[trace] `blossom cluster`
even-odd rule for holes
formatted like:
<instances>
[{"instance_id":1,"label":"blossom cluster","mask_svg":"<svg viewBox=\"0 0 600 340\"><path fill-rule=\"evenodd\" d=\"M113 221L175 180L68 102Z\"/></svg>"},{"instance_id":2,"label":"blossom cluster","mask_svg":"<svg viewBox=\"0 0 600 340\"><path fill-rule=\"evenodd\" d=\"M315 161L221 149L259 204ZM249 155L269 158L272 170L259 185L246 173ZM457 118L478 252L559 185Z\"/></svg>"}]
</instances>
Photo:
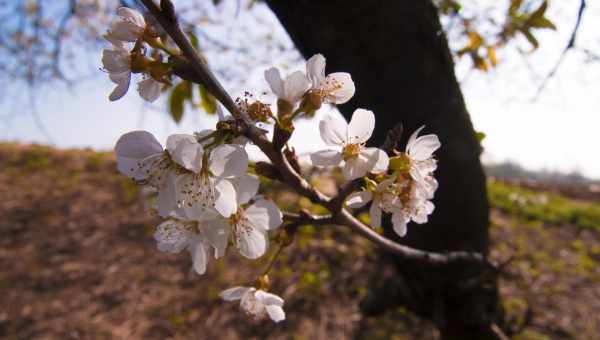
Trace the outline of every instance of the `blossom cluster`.
<instances>
[{"instance_id":1,"label":"blossom cluster","mask_svg":"<svg viewBox=\"0 0 600 340\"><path fill-rule=\"evenodd\" d=\"M235 124L274 123L278 128L293 132L293 119L302 115L309 117L324 104L341 104L351 100L356 90L350 74L341 72L325 75L325 57L317 53L306 62L306 72L297 71L283 77L278 69L270 68L263 75L277 99L277 113L272 113L270 105L257 100L247 93L244 99L236 100L238 116L225 118L218 122L215 130L205 130L192 134L175 134L168 137L164 146L148 131L132 131L121 136L115 147L118 170L142 185L152 187L156 192L155 211L163 220L156 228L154 237L161 252L178 253L187 250L191 256L193 270L200 275L205 273L210 258L218 259L225 256L228 247L231 243L242 256L252 260L260 258L267 252L270 240L269 233L279 228L284 222L282 213L275 203L259 194L259 179L249 167L249 157L245 149L248 140ZM408 222L425 223L435 207L431 201L438 184L433 176L437 163L432 154L440 147L439 139L433 134L419 136L422 126L409 139L405 151L393 150L389 153L379 148L365 146L375 129L375 113L365 109L357 109L348 123L340 117L327 116L319 124L320 136L329 148L310 154L311 164L321 167L341 167L341 172L346 181L363 181L363 190L349 194L345 206L356 210L370 203L370 223L372 227L380 227L383 213L391 214L394 230L400 236L405 236ZM120 18L112 24L106 37L114 48L102 51L104 67L118 87L110 95L111 100L120 98L126 91L133 71L148 77L139 83L139 92L144 99L153 100L159 95L161 82L167 82L168 73L161 72L161 58L149 59L144 55L143 44L147 43L156 48L162 48L140 13L121 7L118 12ZM276 322L284 320L283 299L269 292L268 276L264 273L253 287L233 287L222 292L221 297L227 301L239 300L241 310L256 319L269 318ZM126 47L127 43L135 43L131 52ZM281 248L284 242L279 239Z\"/></svg>"},{"instance_id":2,"label":"blossom cluster","mask_svg":"<svg viewBox=\"0 0 600 340\"><path fill-rule=\"evenodd\" d=\"M142 80L138 82L138 92L145 101L153 102L158 98L164 84L168 84L169 68L166 63L162 63L162 55L155 53L150 57L146 56L146 43L154 47L158 47L167 50L149 26L141 13L126 7L120 7L117 11L119 18L111 23L110 29L103 37L111 44L111 48L103 49L102 54L103 69L108 73L109 78L116 86L109 96L110 101L114 101L123 97L128 91L133 73L142 74Z\"/></svg>"}]
</instances>

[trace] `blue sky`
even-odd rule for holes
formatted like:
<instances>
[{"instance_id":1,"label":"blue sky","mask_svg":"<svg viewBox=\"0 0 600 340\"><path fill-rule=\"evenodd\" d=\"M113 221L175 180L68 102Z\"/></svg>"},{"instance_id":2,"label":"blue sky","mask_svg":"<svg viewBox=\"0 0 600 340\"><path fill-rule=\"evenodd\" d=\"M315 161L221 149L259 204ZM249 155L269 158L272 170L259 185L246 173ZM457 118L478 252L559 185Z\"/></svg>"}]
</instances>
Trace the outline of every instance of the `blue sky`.
<instances>
[{"instance_id":1,"label":"blue sky","mask_svg":"<svg viewBox=\"0 0 600 340\"><path fill-rule=\"evenodd\" d=\"M549 16L558 24L559 32L539 32L541 49L523 58L514 48L500 53L500 67L488 74L471 71L467 61L458 62L457 73L476 129L486 133L484 162L513 160L529 168L568 171L577 170L591 177L600 178L600 162L597 149L600 145L600 97L599 93L600 63L586 65L582 52L570 52L556 75L550 82L540 97L533 101L539 82L556 61L569 36L577 7L577 0L564 0L549 8ZM161 141L173 132L189 132L210 127L214 120L201 113L186 116L180 125L174 124L164 112L165 103L160 101L152 105L142 103L133 87L125 98L115 103L108 102L107 97L113 86L99 70L98 75L82 81L72 91L62 86L47 88L36 94L37 115L47 133L37 127L22 86L8 86L1 97L0 126L0 140L51 144L61 147L90 147L103 150L111 149L120 135L134 129L143 129L153 132ZM242 12L239 20L215 21L216 25L206 28L214 37L227 36L231 44L248 44L244 32L259 19L262 25L256 39L267 36L289 47L291 43L275 19L265 7L259 5L249 12ZM241 64L249 78L245 84L225 80L226 85L235 95L247 88L266 90L266 85L261 76L268 62L281 66L299 67L297 53L293 51L278 56L277 50L265 50L263 55L250 61L239 59L245 56L233 53L207 57L220 67ZM590 1L578 40L580 46L600 47L600 4ZM322 148L315 126L317 119L302 123L293 141L301 153ZM233 8L227 6L215 15L229 15ZM100 50L93 60L100 66Z\"/></svg>"}]
</instances>

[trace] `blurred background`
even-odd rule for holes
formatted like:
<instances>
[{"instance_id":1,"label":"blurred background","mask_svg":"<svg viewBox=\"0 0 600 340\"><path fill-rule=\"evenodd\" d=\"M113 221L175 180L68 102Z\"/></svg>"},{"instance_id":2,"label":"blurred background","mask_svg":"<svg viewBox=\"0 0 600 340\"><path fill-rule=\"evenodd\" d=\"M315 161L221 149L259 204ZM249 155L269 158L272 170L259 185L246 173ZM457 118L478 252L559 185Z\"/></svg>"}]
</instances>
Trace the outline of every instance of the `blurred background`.
<instances>
[{"instance_id":1,"label":"blurred background","mask_svg":"<svg viewBox=\"0 0 600 340\"><path fill-rule=\"evenodd\" d=\"M110 102L107 97L114 87L101 67L101 50L109 45L102 37L120 5L142 9L138 1L85 0L44 1L0 0L0 232L0 337L13 338L298 338L351 338L359 329L365 338L434 339L440 336L434 325L399 306L378 317L362 318L358 304L368 289L367 274L377 260L371 245L339 229L324 231L306 228L291 252L281 259L277 284L287 301L288 319L284 325L250 325L236 314L236 306L223 306L216 295L225 285L242 280L259 266L234 258L212 263L207 277L198 278L189 272L187 257L157 253L151 235L157 220L147 212L143 193L114 171L113 145L122 133L139 129L151 131L161 142L172 133L188 133L212 127L219 117L187 102L179 115L173 111L171 87L154 103L143 102L133 87L120 101ZM595 339L600 333L600 163L598 157L600 117L600 2L578 0L434 1L455 63L455 73L483 150L481 158L488 176L487 189L491 207L491 258L508 262L507 274L499 280L502 300L515 339ZM304 68L304 59L266 2L247 0L173 0L185 28L198 39L199 49L228 91L236 98L249 90L268 102L274 101L263 78L264 69L275 65L287 72ZM324 148L315 125L324 114L339 114L335 107L323 107L313 120L301 120L291 142L300 154ZM274 184L268 194L290 207L311 205ZM318 178L313 181L327 192L332 183ZM516 32L506 32L511 22L521 21Z\"/></svg>"}]
</instances>

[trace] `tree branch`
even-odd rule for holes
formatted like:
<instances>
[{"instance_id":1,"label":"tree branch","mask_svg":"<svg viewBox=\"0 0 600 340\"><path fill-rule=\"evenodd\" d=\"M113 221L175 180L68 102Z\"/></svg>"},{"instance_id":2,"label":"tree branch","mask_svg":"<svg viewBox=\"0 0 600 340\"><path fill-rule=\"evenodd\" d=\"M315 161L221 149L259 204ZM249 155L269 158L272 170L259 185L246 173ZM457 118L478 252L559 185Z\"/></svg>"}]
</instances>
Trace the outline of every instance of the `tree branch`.
<instances>
[{"instance_id":1,"label":"tree branch","mask_svg":"<svg viewBox=\"0 0 600 340\"><path fill-rule=\"evenodd\" d=\"M444 265L468 262L480 264L490 268L495 269L494 265L489 262L486 257L478 253L461 252L437 253L415 249L395 242L382 236L358 220L342 207L346 198L361 181L354 181L347 184L336 197L330 198L316 189L301 176L291 165L282 150L278 150L265 136L264 132L252 125L247 124L242 118L242 114L232 99L209 69L205 62L201 59L179 26L171 0L162 0L160 9L152 0L140 0L182 51L185 57L196 74L195 80L203 84L211 94L225 106L236 119L243 132L271 161L280 174L283 180L301 195L308 198L314 203L320 204L326 207L332 212L332 216L316 216L304 211L299 214L286 213L283 218L291 223L287 225L296 228L301 225L312 224L322 225L327 224L345 225L385 250L395 254L403 259L412 260L434 265Z\"/></svg>"},{"instance_id":2,"label":"tree branch","mask_svg":"<svg viewBox=\"0 0 600 340\"><path fill-rule=\"evenodd\" d=\"M580 26L584 11L586 7L586 0L580 0L580 3L576 20L574 27L567 45L563 50L558 60L554 66L549 73L545 76L537 90L533 100L535 101L538 98L550 79L553 77L562 63L568 51L575 46L576 37Z\"/></svg>"}]
</instances>

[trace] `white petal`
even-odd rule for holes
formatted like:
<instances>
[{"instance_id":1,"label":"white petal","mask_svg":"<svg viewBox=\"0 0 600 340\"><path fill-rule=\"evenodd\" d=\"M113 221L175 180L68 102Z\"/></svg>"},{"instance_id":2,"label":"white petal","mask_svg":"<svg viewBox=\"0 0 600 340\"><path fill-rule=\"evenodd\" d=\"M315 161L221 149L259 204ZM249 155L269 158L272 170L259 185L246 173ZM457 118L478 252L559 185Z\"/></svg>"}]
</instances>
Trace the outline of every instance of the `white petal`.
<instances>
[{"instance_id":1,"label":"white petal","mask_svg":"<svg viewBox=\"0 0 600 340\"><path fill-rule=\"evenodd\" d=\"M268 239L265 231L261 230L248 226L248 227L238 231L236 234L236 244L239 251L241 255L250 259L256 259L262 256L266 251L268 244Z\"/></svg>"},{"instance_id":2,"label":"white petal","mask_svg":"<svg viewBox=\"0 0 600 340\"><path fill-rule=\"evenodd\" d=\"M228 217L237 211L237 206L236 193L234 188L232 184L227 180L220 180L215 183L215 187L217 195L215 202L215 209L224 217Z\"/></svg>"},{"instance_id":3,"label":"white petal","mask_svg":"<svg viewBox=\"0 0 600 340\"><path fill-rule=\"evenodd\" d=\"M207 250L204 244L200 238L196 238L190 245L190 252L192 257L193 267L196 272L201 275L205 273L206 269L207 261Z\"/></svg>"},{"instance_id":4,"label":"white petal","mask_svg":"<svg viewBox=\"0 0 600 340\"><path fill-rule=\"evenodd\" d=\"M370 216L370 225L372 228L379 227L382 225L382 212L378 204L373 203L370 208L369 210Z\"/></svg>"},{"instance_id":5,"label":"white petal","mask_svg":"<svg viewBox=\"0 0 600 340\"><path fill-rule=\"evenodd\" d=\"M163 150L161 145L152 134L146 131L132 131L121 136L117 142L115 148L115 152L117 156L117 167L120 172L125 175L133 178L137 180L145 179L147 176L147 166L153 162L148 157L153 156L160 157Z\"/></svg>"},{"instance_id":6,"label":"white petal","mask_svg":"<svg viewBox=\"0 0 600 340\"><path fill-rule=\"evenodd\" d=\"M127 92L129 87L131 76L131 72L127 72L120 74L115 74L111 75L111 80L115 81L115 80L119 81L114 89L109 96L109 101L115 101L123 97Z\"/></svg>"},{"instance_id":7,"label":"white petal","mask_svg":"<svg viewBox=\"0 0 600 340\"><path fill-rule=\"evenodd\" d=\"M111 74L116 74L125 72L130 70L130 63L129 52L119 49L114 50L110 49L102 49L102 61L104 69Z\"/></svg>"},{"instance_id":8,"label":"white petal","mask_svg":"<svg viewBox=\"0 0 600 340\"><path fill-rule=\"evenodd\" d=\"M138 91L141 97L145 100L149 102L153 102L159 97L161 88L161 83L151 78L146 78L148 79L143 80L138 83Z\"/></svg>"},{"instance_id":9,"label":"white petal","mask_svg":"<svg viewBox=\"0 0 600 340\"><path fill-rule=\"evenodd\" d=\"M273 67L267 70L266 70L264 75L265 79L269 84L272 91L278 98L282 98L285 96L284 91L284 87L279 70Z\"/></svg>"},{"instance_id":10,"label":"white petal","mask_svg":"<svg viewBox=\"0 0 600 340\"><path fill-rule=\"evenodd\" d=\"M191 230L184 224L178 221L172 220L166 220L157 226L154 237L157 242L157 246L160 251L167 252L178 253L186 247L192 236Z\"/></svg>"},{"instance_id":11,"label":"white petal","mask_svg":"<svg viewBox=\"0 0 600 340\"><path fill-rule=\"evenodd\" d=\"M124 19L129 20L135 24L140 27L144 27L145 25L145 20L142 14L139 12L130 8L126 7L121 7L117 9L117 15L118 15Z\"/></svg>"},{"instance_id":12,"label":"white petal","mask_svg":"<svg viewBox=\"0 0 600 340\"><path fill-rule=\"evenodd\" d=\"M418 129L410 136L406 149L411 158L421 161L430 158L433 153L441 146L439 139L436 135L432 134L417 137L419 132L426 126L422 126Z\"/></svg>"},{"instance_id":13,"label":"white petal","mask_svg":"<svg viewBox=\"0 0 600 340\"><path fill-rule=\"evenodd\" d=\"M285 313L282 307L274 305L266 305L265 308L269 316L273 321L278 322L285 320Z\"/></svg>"},{"instance_id":14,"label":"white petal","mask_svg":"<svg viewBox=\"0 0 600 340\"><path fill-rule=\"evenodd\" d=\"M407 227L406 223L407 223L406 219L402 213L393 213L392 218L393 228L397 235L401 237L405 236L406 235Z\"/></svg>"},{"instance_id":15,"label":"white petal","mask_svg":"<svg viewBox=\"0 0 600 340\"><path fill-rule=\"evenodd\" d=\"M209 243L215 250L214 255L217 259L224 256L228 243L230 231L230 226L227 220L222 218L218 218L213 220L205 222L203 229L202 229Z\"/></svg>"},{"instance_id":16,"label":"white petal","mask_svg":"<svg viewBox=\"0 0 600 340\"><path fill-rule=\"evenodd\" d=\"M387 171L389 163L389 158L387 154L383 150L376 148L366 148L361 152L369 161L370 172L377 174Z\"/></svg>"},{"instance_id":17,"label":"white petal","mask_svg":"<svg viewBox=\"0 0 600 340\"><path fill-rule=\"evenodd\" d=\"M278 207L272 201L263 199L259 199L245 210L244 214L255 228L263 230L273 230L279 227L282 223L282 214Z\"/></svg>"},{"instance_id":18,"label":"white petal","mask_svg":"<svg viewBox=\"0 0 600 340\"><path fill-rule=\"evenodd\" d=\"M364 176L371 170L372 166L371 161L361 154L357 156L349 159L347 159L342 172L345 178L350 181Z\"/></svg>"},{"instance_id":19,"label":"white petal","mask_svg":"<svg viewBox=\"0 0 600 340\"><path fill-rule=\"evenodd\" d=\"M198 143L194 140L193 141L185 140L181 140L170 154L173 161L185 168L198 174L201 170L204 151L202 145ZM167 146L169 146L169 139L167 142ZM187 136L185 135L179 135L182 136ZM168 138L171 139L171 136Z\"/></svg>"},{"instance_id":20,"label":"white petal","mask_svg":"<svg viewBox=\"0 0 600 340\"><path fill-rule=\"evenodd\" d=\"M421 224L427 223L428 220L428 216L434 211L434 205L431 201L425 201L417 207L416 213L412 216L412 220L416 223Z\"/></svg>"},{"instance_id":21,"label":"white petal","mask_svg":"<svg viewBox=\"0 0 600 340\"><path fill-rule=\"evenodd\" d=\"M253 288L245 287L233 287L221 292L220 295L221 298L226 301L232 301L239 300L249 291L253 290Z\"/></svg>"},{"instance_id":22,"label":"white petal","mask_svg":"<svg viewBox=\"0 0 600 340\"><path fill-rule=\"evenodd\" d=\"M321 82L325 80L325 66L326 62L324 57L320 54L316 54L308 60L306 66L306 70L307 76L311 82L313 88L317 88L321 83Z\"/></svg>"},{"instance_id":23,"label":"white petal","mask_svg":"<svg viewBox=\"0 0 600 340\"><path fill-rule=\"evenodd\" d=\"M371 136L375 126L375 117L372 111L361 109L357 109L354 113L348 126L347 137L348 143L365 143Z\"/></svg>"},{"instance_id":24,"label":"white petal","mask_svg":"<svg viewBox=\"0 0 600 340\"><path fill-rule=\"evenodd\" d=\"M159 153L162 153L163 149L161 145L151 133L143 130L139 130L126 133L120 137L115 146L115 152L118 157L126 157L140 160L152 155Z\"/></svg>"},{"instance_id":25,"label":"white petal","mask_svg":"<svg viewBox=\"0 0 600 340\"><path fill-rule=\"evenodd\" d=\"M343 145L347 140L347 135L348 125L344 119L340 117L336 117L329 115L322 119L319 124L320 134L322 139L326 144L331 145Z\"/></svg>"},{"instance_id":26,"label":"white petal","mask_svg":"<svg viewBox=\"0 0 600 340\"><path fill-rule=\"evenodd\" d=\"M349 195L346 202L347 206L354 209L363 207L365 205L372 200L373 196L371 192L369 191L362 191L358 192L355 192Z\"/></svg>"},{"instance_id":27,"label":"white petal","mask_svg":"<svg viewBox=\"0 0 600 340\"><path fill-rule=\"evenodd\" d=\"M216 148L211 152L210 159L210 167L211 173L215 176L220 177L239 176L246 173L248 165L248 155L244 148L237 145L225 144Z\"/></svg>"},{"instance_id":28,"label":"white petal","mask_svg":"<svg viewBox=\"0 0 600 340\"><path fill-rule=\"evenodd\" d=\"M318 166L337 166L342 160L342 155L339 151L333 150L322 150L310 154L310 158L313 165Z\"/></svg>"},{"instance_id":29,"label":"white petal","mask_svg":"<svg viewBox=\"0 0 600 340\"><path fill-rule=\"evenodd\" d=\"M177 207L177 202L176 191L177 193L176 177L170 170L162 180L159 186L158 190L157 203L157 208L159 216L166 217L170 215Z\"/></svg>"},{"instance_id":30,"label":"white petal","mask_svg":"<svg viewBox=\"0 0 600 340\"><path fill-rule=\"evenodd\" d=\"M260 182L258 178L252 175L245 174L237 177L228 178L227 180L230 181L234 188L235 187L237 204L241 205L246 203L256 195L258 191Z\"/></svg>"},{"instance_id":31,"label":"white petal","mask_svg":"<svg viewBox=\"0 0 600 340\"><path fill-rule=\"evenodd\" d=\"M260 290L255 291L255 297L263 303L263 304L268 305L283 306L284 302L282 298L277 295Z\"/></svg>"},{"instance_id":32,"label":"white petal","mask_svg":"<svg viewBox=\"0 0 600 340\"><path fill-rule=\"evenodd\" d=\"M340 72L338 73L333 73L327 76L322 85L323 89L326 94L327 101L333 104L343 104L350 100L353 96L355 92L355 86L349 73Z\"/></svg>"},{"instance_id":33,"label":"white petal","mask_svg":"<svg viewBox=\"0 0 600 340\"><path fill-rule=\"evenodd\" d=\"M167 139L166 144L166 148L171 156L172 157L174 156L175 150L179 144L185 141L189 143L196 143L196 140L193 135L185 134L171 134Z\"/></svg>"},{"instance_id":34,"label":"white petal","mask_svg":"<svg viewBox=\"0 0 600 340\"><path fill-rule=\"evenodd\" d=\"M285 96L284 98L292 104L296 103L305 93L309 89L310 85L309 81L303 73L299 71L297 71L287 76L284 82L284 88Z\"/></svg>"}]
</instances>

